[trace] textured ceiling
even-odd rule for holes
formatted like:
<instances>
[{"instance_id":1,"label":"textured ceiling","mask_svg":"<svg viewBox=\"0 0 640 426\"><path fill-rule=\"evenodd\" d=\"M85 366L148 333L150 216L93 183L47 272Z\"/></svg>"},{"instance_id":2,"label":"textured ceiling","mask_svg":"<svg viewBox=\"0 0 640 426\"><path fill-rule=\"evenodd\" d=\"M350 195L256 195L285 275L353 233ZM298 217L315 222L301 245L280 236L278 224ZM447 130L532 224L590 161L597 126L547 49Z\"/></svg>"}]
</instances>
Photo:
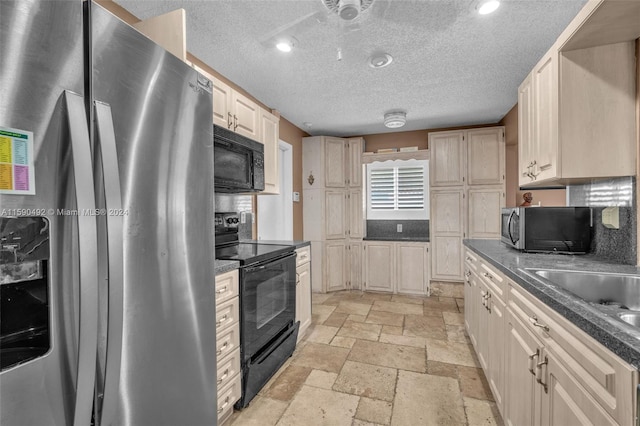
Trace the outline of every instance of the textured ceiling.
<instances>
[{"instance_id":1,"label":"textured ceiling","mask_svg":"<svg viewBox=\"0 0 640 426\"><path fill-rule=\"evenodd\" d=\"M341 136L389 132L382 123L384 112L399 109L407 111L407 125L395 131L496 123L517 103L517 87L535 64L586 2L582 0L503 0L500 8L494 14L482 16L475 12L476 0L376 0L358 19L358 29L347 28L336 15L328 14L322 0L151 0L143 1L115 0L139 18L144 19L180 8L186 9L188 51L243 88L269 107L279 110L286 119L313 135L325 134ZM278 35L292 35L298 40L294 51L288 54L277 51L271 43ZM372 69L367 64L368 56L379 51L387 52L395 58L390 65L381 69ZM339 47L343 58L337 61Z\"/></svg>"}]
</instances>

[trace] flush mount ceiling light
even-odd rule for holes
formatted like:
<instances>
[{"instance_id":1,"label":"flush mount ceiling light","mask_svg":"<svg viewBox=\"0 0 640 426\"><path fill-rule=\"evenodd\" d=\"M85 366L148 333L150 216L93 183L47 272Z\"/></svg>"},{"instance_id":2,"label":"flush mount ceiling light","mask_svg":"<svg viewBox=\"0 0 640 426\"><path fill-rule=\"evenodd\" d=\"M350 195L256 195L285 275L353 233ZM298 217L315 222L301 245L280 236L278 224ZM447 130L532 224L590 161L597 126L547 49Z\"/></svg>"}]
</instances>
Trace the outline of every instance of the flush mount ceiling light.
<instances>
[{"instance_id":1,"label":"flush mount ceiling light","mask_svg":"<svg viewBox=\"0 0 640 426\"><path fill-rule=\"evenodd\" d=\"M390 54L386 53L377 53L369 57L368 63L370 67L375 68L381 68L385 67L390 64L393 60L393 58Z\"/></svg>"},{"instance_id":2,"label":"flush mount ceiling light","mask_svg":"<svg viewBox=\"0 0 640 426\"><path fill-rule=\"evenodd\" d=\"M384 125L388 128L400 128L406 124L406 112L400 111L393 111L384 114Z\"/></svg>"},{"instance_id":3,"label":"flush mount ceiling light","mask_svg":"<svg viewBox=\"0 0 640 426\"><path fill-rule=\"evenodd\" d=\"M500 5L500 1L496 0L483 0L485 1L480 1L477 7L478 13L482 15L484 15L492 13L497 10Z\"/></svg>"},{"instance_id":4,"label":"flush mount ceiling light","mask_svg":"<svg viewBox=\"0 0 640 426\"><path fill-rule=\"evenodd\" d=\"M361 9L361 0L339 0L338 5L338 13L341 19L348 21L350 21L358 17L360 13Z\"/></svg>"},{"instance_id":5,"label":"flush mount ceiling light","mask_svg":"<svg viewBox=\"0 0 640 426\"><path fill-rule=\"evenodd\" d=\"M296 41L295 38L291 37L286 39L281 39L277 41L275 47L282 52L288 53L292 51L294 46L296 45Z\"/></svg>"}]
</instances>

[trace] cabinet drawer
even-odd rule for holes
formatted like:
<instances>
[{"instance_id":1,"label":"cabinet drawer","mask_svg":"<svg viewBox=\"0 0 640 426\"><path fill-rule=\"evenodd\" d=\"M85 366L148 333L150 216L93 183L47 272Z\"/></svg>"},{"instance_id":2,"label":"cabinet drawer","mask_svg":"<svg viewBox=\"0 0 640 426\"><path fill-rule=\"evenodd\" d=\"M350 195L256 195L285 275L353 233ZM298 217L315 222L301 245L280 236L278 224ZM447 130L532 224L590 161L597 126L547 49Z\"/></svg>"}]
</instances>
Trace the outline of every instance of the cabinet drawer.
<instances>
[{"instance_id":1,"label":"cabinet drawer","mask_svg":"<svg viewBox=\"0 0 640 426\"><path fill-rule=\"evenodd\" d=\"M239 348L239 326L235 325L217 334L216 343L216 348L217 360L219 361L235 350Z\"/></svg>"},{"instance_id":2,"label":"cabinet drawer","mask_svg":"<svg viewBox=\"0 0 640 426\"><path fill-rule=\"evenodd\" d=\"M238 374L224 387L219 389L218 394L217 408L218 424L222 424L233 410L233 406L236 401L238 401L241 396L241 390L240 375Z\"/></svg>"},{"instance_id":3,"label":"cabinet drawer","mask_svg":"<svg viewBox=\"0 0 640 426\"><path fill-rule=\"evenodd\" d=\"M238 296L239 292L239 274L237 270L228 272L215 276L215 292L216 304L222 303L236 296Z\"/></svg>"},{"instance_id":4,"label":"cabinet drawer","mask_svg":"<svg viewBox=\"0 0 640 426\"><path fill-rule=\"evenodd\" d=\"M633 411L633 399L635 370L629 365L574 325L516 284L509 282L509 307L512 313L520 318L530 331L540 338L546 350L554 354L566 369L588 393L593 398L620 424L630 424Z\"/></svg>"},{"instance_id":5,"label":"cabinet drawer","mask_svg":"<svg viewBox=\"0 0 640 426\"><path fill-rule=\"evenodd\" d=\"M465 264L469 269L471 271L478 273L479 267L479 263L478 256L473 252L467 249L466 251L465 249Z\"/></svg>"},{"instance_id":6,"label":"cabinet drawer","mask_svg":"<svg viewBox=\"0 0 640 426\"><path fill-rule=\"evenodd\" d=\"M239 349L235 349L234 351L230 353L225 357L218 361L217 366L217 388L220 389L224 388L229 383L230 383L235 376L240 373L240 353Z\"/></svg>"},{"instance_id":7,"label":"cabinet drawer","mask_svg":"<svg viewBox=\"0 0 640 426\"><path fill-rule=\"evenodd\" d=\"M297 255L296 262L296 266L300 266L310 261L311 254L310 253L310 246L305 246L307 247L303 247L296 250Z\"/></svg>"},{"instance_id":8,"label":"cabinet drawer","mask_svg":"<svg viewBox=\"0 0 640 426\"><path fill-rule=\"evenodd\" d=\"M480 261L479 269L478 270L478 274L486 285L493 295L498 297L502 299L503 301L506 300L505 296L505 292L506 280L503 274L499 272L489 265L483 261Z\"/></svg>"},{"instance_id":9,"label":"cabinet drawer","mask_svg":"<svg viewBox=\"0 0 640 426\"><path fill-rule=\"evenodd\" d=\"M239 299L240 298L236 297L221 304L216 307L216 333L218 333L234 324L239 322Z\"/></svg>"}]
</instances>

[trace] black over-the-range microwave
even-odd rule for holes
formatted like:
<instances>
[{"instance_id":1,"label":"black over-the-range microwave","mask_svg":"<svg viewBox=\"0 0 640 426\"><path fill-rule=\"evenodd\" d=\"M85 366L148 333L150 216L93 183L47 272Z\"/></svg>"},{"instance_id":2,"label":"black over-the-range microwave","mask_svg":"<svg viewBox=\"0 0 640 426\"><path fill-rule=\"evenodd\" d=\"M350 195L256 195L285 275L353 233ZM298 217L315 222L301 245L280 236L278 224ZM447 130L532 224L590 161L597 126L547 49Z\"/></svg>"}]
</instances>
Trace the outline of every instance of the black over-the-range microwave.
<instances>
[{"instance_id":1,"label":"black over-the-range microwave","mask_svg":"<svg viewBox=\"0 0 640 426\"><path fill-rule=\"evenodd\" d=\"M214 124L214 169L215 191L223 193L247 193L264 191L264 148L263 144Z\"/></svg>"},{"instance_id":2,"label":"black over-the-range microwave","mask_svg":"<svg viewBox=\"0 0 640 426\"><path fill-rule=\"evenodd\" d=\"M589 252L591 241L591 228L592 216L590 207L516 207L516 208L502 208L501 241L508 245L517 249L529 252L581 253Z\"/></svg>"}]
</instances>

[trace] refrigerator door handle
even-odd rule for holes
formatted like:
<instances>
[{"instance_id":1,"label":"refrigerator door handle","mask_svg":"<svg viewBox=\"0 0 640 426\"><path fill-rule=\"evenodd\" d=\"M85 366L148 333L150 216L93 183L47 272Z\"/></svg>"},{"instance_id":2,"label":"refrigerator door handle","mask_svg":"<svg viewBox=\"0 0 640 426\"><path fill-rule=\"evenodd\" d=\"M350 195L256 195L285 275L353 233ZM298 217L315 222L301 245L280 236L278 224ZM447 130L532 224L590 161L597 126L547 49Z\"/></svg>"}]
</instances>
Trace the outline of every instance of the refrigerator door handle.
<instances>
[{"instance_id":1,"label":"refrigerator door handle","mask_svg":"<svg viewBox=\"0 0 640 426\"><path fill-rule=\"evenodd\" d=\"M79 298L80 302L79 311L78 361L74 416L72 423L76 426L84 426L91 423L93 401L96 373L96 352L98 328L97 257L97 233L95 216L89 213L95 210L95 198L89 134L87 124L84 97L66 90L63 95L66 103L74 173L74 182L77 204L79 270Z\"/></svg>"},{"instance_id":2,"label":"refrigerator door handle","mask_svg":"<svg viewBox=\"0 0 640 426\"><path fill-rule=\"evenodd\" d=\"M96 146L100 153L104 189L107 245L108 269L108 319L107 330L106 363L104 382L104 389L97 391L103 393L102 408L99 424L104 425L115 424L117 415L123 332L123 216L127 213L122 206L120 175L118 166L115 133L110 105L96 100L94 104L97 135ZM104 257L99 260L104 262Z\"/></svg>"}]
</instances>

